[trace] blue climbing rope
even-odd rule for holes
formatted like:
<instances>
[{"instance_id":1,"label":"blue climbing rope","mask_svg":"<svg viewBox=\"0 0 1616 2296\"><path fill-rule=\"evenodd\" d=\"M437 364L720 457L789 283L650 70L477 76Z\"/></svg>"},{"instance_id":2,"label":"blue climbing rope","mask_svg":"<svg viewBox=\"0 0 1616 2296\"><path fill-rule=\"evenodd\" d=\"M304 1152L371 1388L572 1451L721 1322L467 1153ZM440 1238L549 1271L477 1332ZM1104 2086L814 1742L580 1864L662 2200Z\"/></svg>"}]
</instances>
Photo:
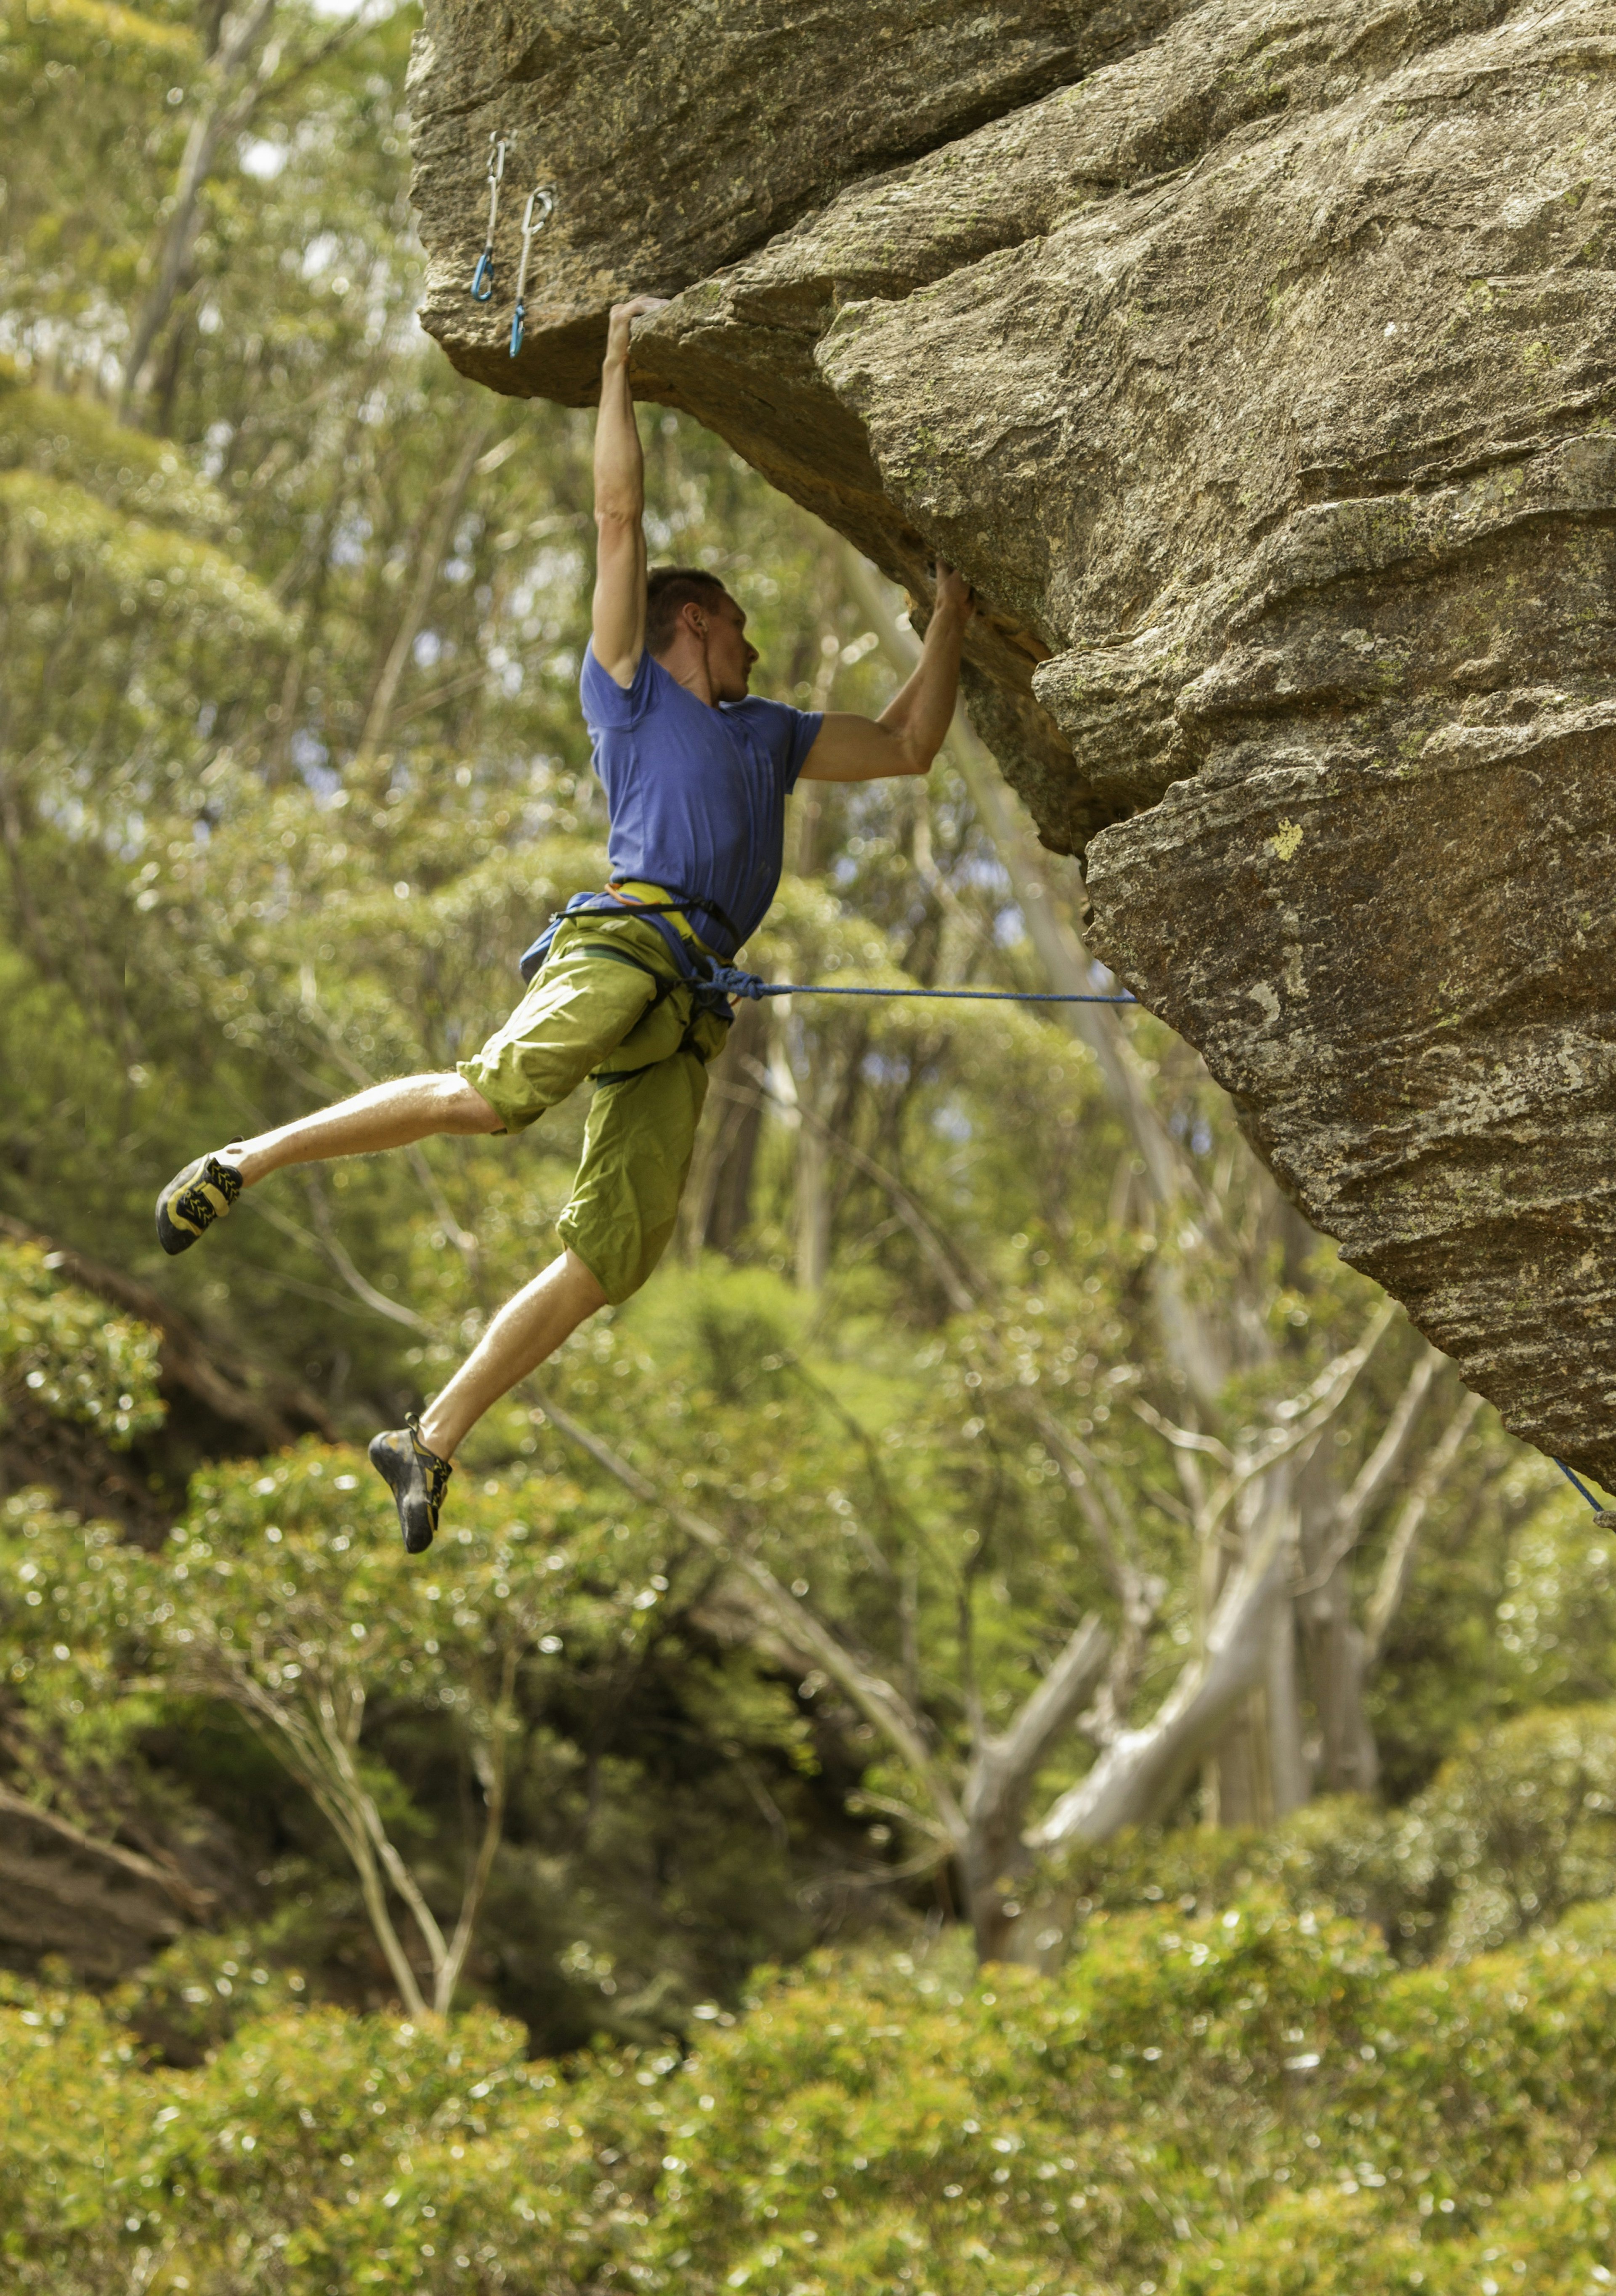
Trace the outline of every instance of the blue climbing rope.
<instances>
[{"instance_id":1,"label":"blue climbing rope","mask_svg":"<svg viewBox=\"0 0 1616 2296\"><path fill-rule=\"evenodd\" d=\"M721 962L695 948L662 920L693 907L707 912L737 939L740 933L713 904L688 896L651 903L610 885L601 893L582 892L572 897L562 912L553 914L545 931L521 956L519 966L523 980L530 985L546 962L555 934L563 920L589 914L629 914L646 917L666 943L687 985L694 991L698 1007L728 1017L727 1000L735 997L751 1001L797 995L919 998L930 1000L1075 1004L1120 1006L1138 1004L1133 994L1046 992L768 982L757 974Z\"/></svg>"},{"instance_id":2,"label":"blue climbing rope","mask_svg":"<svg viewBox=\"0 0 1616 2296\"><path fill-rule=\"evenodd\" d=\"M734 967L715 965L708 985L722 995L757 1001L765 997L797 995L824 995L873 997L899 997L962 1001L991 1001L1129 1005L1139 1002L1132 994L1115 995L1004 991L952 988L945 989L824 984L772 983Z\"/></svg>"},{"instance_id":3,"label":"blue climbing rope","mask_svg":"<svg viewBox=\"0 0 1616 2296\"><path fill-rule=\"evenodd\" d=\"M1601 1528L1616 1528L1616 1512L1602 1503L1567 1464L1556 1456L1553 1462L1587 1504L1594 1513L1596 1524Z\"/></svg>"}]
</instances>

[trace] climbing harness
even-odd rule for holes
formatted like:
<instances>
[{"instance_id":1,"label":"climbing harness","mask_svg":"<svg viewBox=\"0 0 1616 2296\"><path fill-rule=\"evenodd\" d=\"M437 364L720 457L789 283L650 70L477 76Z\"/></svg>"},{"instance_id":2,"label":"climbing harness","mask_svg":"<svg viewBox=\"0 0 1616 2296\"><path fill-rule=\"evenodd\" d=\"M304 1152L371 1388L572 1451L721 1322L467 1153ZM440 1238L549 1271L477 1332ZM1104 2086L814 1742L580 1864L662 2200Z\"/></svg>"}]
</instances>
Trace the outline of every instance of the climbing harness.
<instances>
[{"instance_id":1,"label":"climbing harness","mask_svg":"<svg viewBox=\"0 0 1616 2296\"><path fill-rule=\"evenodd\" d=\"M1585 1500L1592 1510L1595 1527L1604 1529L1616 1529L1616 1511L1604 1506L1575 1472L1561 1459L1554 1457L1554 1463Z\"/></svg>"},{"instance_id":2,"label":"climbing harness","mask_svg":"<svg viewBox=\"0 0 1616 2296\"><path fill-rule=\"evenodd\" d=\"M525 315L525 293L533 236L544 228L554 210L554 186L537 186L529 195L522 224L522 247L510 340L510 357L515 359L521 348ZM538 217L535 221L536 204L539 206Z\"/></svg>"},{"instance_id":3,"label":"climbing harness","mask_svg":"<svg viewBox=\"0 0 1616 2296\"><path fill-rule=\"evenodd\" d=\"M646 917L669 949L682 981L695 989L697 1007L731 1017L722 992L714 996L713 972L718 961L691 948L685 937L663 919L695 909L710 914L730 937L739 941L741 935L723 911L713 904L682 896L660 902L647 902L609 884L603 893L582 892L571 898L563 912L553 914L545 931L522 955L518 964L523 981L530 985L546 960L557 931L566 917L582 914L620 915L625 912ZM664 984L657 1001L677 983L660 975L652 975ZM613 951L623 962L637 962Z\"/></svg>"},{"instance_id":4,"label":"climbing harness","mask_svg":"<svg viewBox=\"0 0 1616 2296\"><path fill-rule=\"evenodd\" d=\"M489 188L489 210L485 243L475 267L470 291L472 299L486 301L491 298L493 291L492 266L500 186L503 178L508 139L495 132L490 133L487 177Z\"/></svg>"},{"instance_id":5,"label":"climbing harness","mask_svg":"<svg viewBox=\"0 0 1616 2296\"><path fill-rule=\"evenodd\" d=\"M905 997L934 1000L1133 1005L1139 1001L1130 994L1116 995L897 988L827 984L775 983L697 951L662 917L696 908L712 915L734 940L742 938L728 919L710 901L686 897L658 903L646 902L608 885L603 894L581 893L570 899L564 911L552 915L544 933L521 955L521 976L529 986L543 966L559 926L566 916L628 913L646 915L668 946L685 983L693 988L695 1007L730 1021L729 998L753 1000L797 995Z\"/></svg>"}]
</instances>

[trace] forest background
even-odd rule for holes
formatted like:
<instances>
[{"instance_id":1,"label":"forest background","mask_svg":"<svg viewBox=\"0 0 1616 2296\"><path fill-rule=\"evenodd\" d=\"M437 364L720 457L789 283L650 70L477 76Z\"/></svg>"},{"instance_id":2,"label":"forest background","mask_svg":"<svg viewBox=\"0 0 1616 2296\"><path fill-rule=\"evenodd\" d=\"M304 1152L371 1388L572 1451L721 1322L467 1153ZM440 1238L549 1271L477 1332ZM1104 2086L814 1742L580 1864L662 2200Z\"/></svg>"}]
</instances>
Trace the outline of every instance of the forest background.
<instances>
[{"instance_id":1,"label":"forest background","mask_svg":"<svg viewBox=\"0 0 1616 2296\"><path fill-rule=\"evenodd\" d=\"M8 2128L2 2249L21 2286L996 2288L1329 2287L1381 2240L1384 2286L1609 2285L1607 1901L1616 1889L1616 1566L1586 1506L1279 1198L1197 1061L1143 1012L794 1000L744 1008L717 1074L678 1241L644 1294L592 1326L477 1431L433 1553L406 1570L362 1443L416 1403L553 1247L584 1108L513 1141L451 1142L277 1179L186 1259L165 1262L151 1231L155 1185L191 1155L384 1075L451 1065L514 1000L514 955L568 893L600 882L605 823L576 701L592 568L587 417L472 389L418 332L403 85L415 12L7 0L0 55L0 1918ZM964 720L928 782L798 796L781 896L749 959L771 978L1093 991L1076 865L1048 854ZM897 593L686 419L644 407L652 555L711 566L748 608L766 693L876 712L915 645Z\"/></svg>"}]
</instances>

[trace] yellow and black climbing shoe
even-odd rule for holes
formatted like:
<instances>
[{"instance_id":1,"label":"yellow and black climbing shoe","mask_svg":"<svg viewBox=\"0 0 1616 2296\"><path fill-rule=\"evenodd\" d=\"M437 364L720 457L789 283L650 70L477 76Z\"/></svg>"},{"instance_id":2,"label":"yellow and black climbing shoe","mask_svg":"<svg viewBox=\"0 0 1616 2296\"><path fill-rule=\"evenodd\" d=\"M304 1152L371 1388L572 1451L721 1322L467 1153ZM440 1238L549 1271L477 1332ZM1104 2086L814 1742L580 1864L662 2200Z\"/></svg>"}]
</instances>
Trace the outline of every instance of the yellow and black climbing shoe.
<instances>
[{"instance_id":1,"label":"yellow and black climbing shoe","mask_svg":"<svg viewBox=\"0 0 1616 2296\"><path fill-rule=\"evenodd\" d=\"M155 1205L158 1237L165 1251L172 1256L188 1250L215 1220L226 1213L241 1193L243 1184L241 1173L216 1154L208 1154L189 1163L160 1191Z\"/></svg>"},{"instance_id":2,"label":"yellow and black climbing shoe","mask_svg":"<svg viewBox=\"0 0 1616 2296\"><path fill-rule=\"evenodd\" d=\"M431 1545L437 1529L440 1507L453 1471L452 1463L433 1452L422 1439L418 1417L412 1413L404 1430L380 1433L369 1445L368 1458L391 1489L397 1505L406 1550L412 1554L422 1552Z\"/></svg>"}]
</instances>

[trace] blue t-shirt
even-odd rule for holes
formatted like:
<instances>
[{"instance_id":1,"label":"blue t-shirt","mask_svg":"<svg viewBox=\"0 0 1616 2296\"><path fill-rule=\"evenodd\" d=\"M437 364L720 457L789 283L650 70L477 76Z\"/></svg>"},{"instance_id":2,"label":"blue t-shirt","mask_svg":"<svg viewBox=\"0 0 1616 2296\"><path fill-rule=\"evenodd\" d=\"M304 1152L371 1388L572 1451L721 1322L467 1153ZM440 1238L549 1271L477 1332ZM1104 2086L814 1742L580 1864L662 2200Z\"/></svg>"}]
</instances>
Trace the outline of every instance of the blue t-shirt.
<instances>
[{"instance_id":1,"label":"blue t-shirt","mask_svg":"<svg viewBox=\"0 0 1616 2296\"><path fill-rule=\"evenodd\" d=\"M610 813L609 859L613 878L646 882L690 898L688 914L696 932L721 957L730 957L761 922L775 895L783 866L784 802L820 730L822 716L757 698L710 707L683 688L649 652L643 652L631 686L622 689L598 662L590 646L579 677L582 705Z\"/></svg>"}]
</instances>

